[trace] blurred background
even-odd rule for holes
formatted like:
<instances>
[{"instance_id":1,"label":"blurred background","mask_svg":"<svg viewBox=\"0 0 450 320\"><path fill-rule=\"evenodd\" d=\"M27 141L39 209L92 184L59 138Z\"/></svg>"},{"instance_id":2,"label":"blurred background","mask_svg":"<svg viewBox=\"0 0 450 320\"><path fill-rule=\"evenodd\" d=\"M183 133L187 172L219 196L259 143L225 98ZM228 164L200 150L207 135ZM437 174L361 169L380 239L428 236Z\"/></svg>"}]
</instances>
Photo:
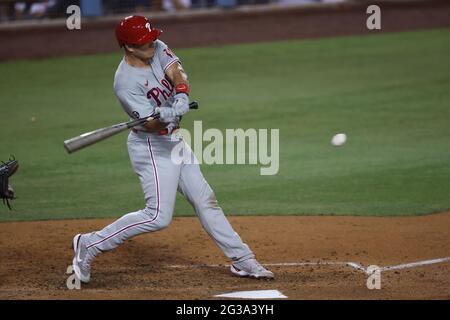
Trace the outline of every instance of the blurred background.
<instances>
[{"instance_id":1,"label":"blurred background","mask_svg":"<svg viewBox=\"0 0 450 320\"><path fill-rule=\"evenodd\" d=\"M291 5L299 5L329 3L343 2L347 0L54 0L38 1L28 0L22 1L4 0L0 0L0 23L7 23L16 21L37 19L41 20L64 17L66 14L66 8L71 5L78 5L81 9L82 15L86 17L101 17L124 13L161 12L177 12L191 10L218 8L233 8L239 6L250 5L272 4Z\"/></svg>"},{"instance_id":2,"label":"blurred background","mask_svg":"<svg viewBox=\"0 0 450 320\"><path fill-rule=\"evenodd\" d=\"M0 0L0 60L30 59L117 52L117 47L113 31L116 25L123 17L133 14L140 14L149 17L153 25L164 30L162 38L174 48L189 48L201 46L213 46L240 43L305 39L375 33L366 27L367 7L373 3L368 0L123 0L72 0L22 1ZM382 32L388 32L445 27L449 25L448 0L382 0L377 2L382 8ZM81 29L69 30L66 24L73 11L67 12L67 8L72 5L79 6L81 13Z\"/></svg>"}]
</instances>

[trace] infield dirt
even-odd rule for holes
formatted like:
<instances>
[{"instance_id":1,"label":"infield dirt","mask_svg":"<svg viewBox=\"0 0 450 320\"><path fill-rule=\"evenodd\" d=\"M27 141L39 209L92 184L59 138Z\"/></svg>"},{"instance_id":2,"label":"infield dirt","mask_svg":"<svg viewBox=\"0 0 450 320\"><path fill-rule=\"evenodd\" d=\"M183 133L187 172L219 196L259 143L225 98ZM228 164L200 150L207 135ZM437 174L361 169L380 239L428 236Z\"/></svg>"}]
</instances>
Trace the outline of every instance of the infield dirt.
<instances>
[{"instance_id":1,"label":"infield dirt","mask_svg":"<svg viewBox=\"0 0 450 320\"><path fill-rule=\"evenodd\" d=\"M128 241L117 249L100 255L93 265L92 280L80 290L68 290L66 286L66 271L73 258L71 246L72 237L77 233L98 230L113 220L76 220L0 223L0 299L213 299L214 295L235 291L277 289L292 299L450 299L450 262L394 271L381 272L381 290L369 290L366 285L367 277L365 273L347 266L329 265L293 266L270 266L276 274L276 279L272 281L237 278L232 276L225 264L229 263L202 228L196 217L175 218L169 228L155 233L141 235ZM263 264L306 262L355 262L365 266L374 265L382 267L450 256L450 213L414 217L362 217L322 216L318 217L280 216L230 217L230 221L245 242L249 244Z\"/></svg>"}]
</instances>

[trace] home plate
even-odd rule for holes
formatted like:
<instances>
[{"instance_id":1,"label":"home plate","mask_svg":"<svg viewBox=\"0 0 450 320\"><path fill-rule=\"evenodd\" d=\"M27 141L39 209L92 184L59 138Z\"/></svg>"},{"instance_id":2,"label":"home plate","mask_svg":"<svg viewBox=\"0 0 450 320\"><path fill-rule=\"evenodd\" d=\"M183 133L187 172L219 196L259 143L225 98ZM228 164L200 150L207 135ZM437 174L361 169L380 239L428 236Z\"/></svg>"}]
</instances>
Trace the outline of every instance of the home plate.
<instances>
[{"instance_id":1,"label":"home plate","mask_svg":"<svg viewBox=\"0 0 450 320\"><path fill-rule=\"evenodd\" d=\"M280 291L276 290L258 290L256 291L240 291L216 295L213 297L230 298L255 299L271 299L288 298L287 296L283 295Z\"/></svg>"}]
</instances>

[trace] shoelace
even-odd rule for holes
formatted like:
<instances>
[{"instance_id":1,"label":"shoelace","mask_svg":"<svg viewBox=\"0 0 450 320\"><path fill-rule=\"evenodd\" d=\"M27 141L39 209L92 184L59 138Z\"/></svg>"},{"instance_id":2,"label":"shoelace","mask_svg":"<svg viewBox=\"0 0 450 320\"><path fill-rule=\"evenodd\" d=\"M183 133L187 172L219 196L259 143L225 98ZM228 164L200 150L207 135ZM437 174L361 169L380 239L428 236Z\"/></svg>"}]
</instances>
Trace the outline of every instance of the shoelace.
<instances>
[{"instance_id":1,"label":"shoelace","mask_svg":"<svg viewBox=\"0 0 450 320\"><path fill-rule=\"evenodd\" d=\"M256 272L257 271L265 271L265 268L261 265L259 263L255 263Z\"/></svg>"},{"instance_id":2,"label":"shoelace","mask_svg":"<svg viewBox=\"0 0 450 320\"><path fill-rule=\"evenodd\" d=\"M249 268L251 273L252 271L252 273L256 271L256 272L260 271L264 271L266 269L256 261L253 261L248 263L248 270Z\"/></svg>"}]
</instances>

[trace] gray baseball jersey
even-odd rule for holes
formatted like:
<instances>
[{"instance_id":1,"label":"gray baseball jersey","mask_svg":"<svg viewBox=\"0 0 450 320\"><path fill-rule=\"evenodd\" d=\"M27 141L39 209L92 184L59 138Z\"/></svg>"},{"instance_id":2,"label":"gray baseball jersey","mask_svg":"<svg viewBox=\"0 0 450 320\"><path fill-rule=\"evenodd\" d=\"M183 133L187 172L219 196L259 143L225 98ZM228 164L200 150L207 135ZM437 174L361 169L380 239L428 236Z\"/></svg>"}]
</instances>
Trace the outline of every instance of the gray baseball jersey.
<instances>
[{"instance_id":1,"label":"gray baseball jersey","mask_svg":"<svg viewBox=\"0 0 450 320\"><path fill-rule=\"evenodd\" d=\"M144 194L146 204L144 209L126 214L100 231L90 233L85 236L88 249L95 255L101 252L113 249L129 238L145 232L157 231L168 226L172 218L177 190L182 193L195 209L203 227L228 258L238 261L254 258L254 254L233 229L218 204L213 191L203 176L197 161L186 163L180 163L171 159L171 152L175 146L181 147L188 160L195 156L190 148L182 138L175 138L170 135L162 135L140 131L129 133L127 145L132 166L139 178ZM151 68L134 68L122 60L115 75L114 90L125 112L132 118L144 117L152 114L155 107L172 105L174 98L174 87L164 73L172 63L179 63L179 58L161 41L157 40L155 44L155 54L151 61Z\"/></svg>"},{"instance_id":2,"label":"gray baseball jersey","mask_svg":"<svg viewBox=\"0 0 450 320\"><path fill-rule=\"evenodd\" d=\"M114 91L125 112L132 118L143 118L151 115L156 107L166 106L171 107L174 100L174 86L168 78L165 72L169 67L175 63L180 63L179 59L167 46L163 41L155 40L155 53L148 68L136 68L126 63L123 58L116 72L114 82ZM145 131L142 126L137 129Z\"/></svg>"}]
</instances>

